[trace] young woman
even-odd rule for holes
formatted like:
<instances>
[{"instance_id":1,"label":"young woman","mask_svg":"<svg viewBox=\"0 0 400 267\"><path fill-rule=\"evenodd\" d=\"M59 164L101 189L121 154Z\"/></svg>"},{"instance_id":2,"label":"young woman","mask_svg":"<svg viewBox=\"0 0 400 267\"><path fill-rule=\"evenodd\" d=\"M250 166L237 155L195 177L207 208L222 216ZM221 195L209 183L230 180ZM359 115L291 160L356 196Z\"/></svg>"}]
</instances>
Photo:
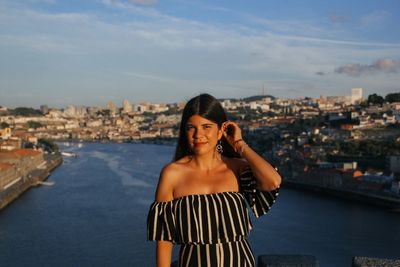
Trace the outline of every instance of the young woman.
<instances>
[{"instance_id":1,"label":"young woman","mask_svg":"<svg viewBox=\"0 0 400 267\"><path fill-rule=\"evenodd\" d=\"M173 243L181 244L178 260L178 266L205 266L209 267L236 266L255 266L254 256L247 240L250 231L252 227L245 202L249 204L256 217L266 214L277 197L281 181L281 177L273 167L246 144L242 137L240 129L236 123L227 120L225 112L219 102L209 94L202 94L191 99L186 105L183 111L178 142L174 161L165 166L161 172L154 201L150 207L147 220L148 234L148 240L157 240L157 267L170 267Z\"/></svg>"}]
</instances>

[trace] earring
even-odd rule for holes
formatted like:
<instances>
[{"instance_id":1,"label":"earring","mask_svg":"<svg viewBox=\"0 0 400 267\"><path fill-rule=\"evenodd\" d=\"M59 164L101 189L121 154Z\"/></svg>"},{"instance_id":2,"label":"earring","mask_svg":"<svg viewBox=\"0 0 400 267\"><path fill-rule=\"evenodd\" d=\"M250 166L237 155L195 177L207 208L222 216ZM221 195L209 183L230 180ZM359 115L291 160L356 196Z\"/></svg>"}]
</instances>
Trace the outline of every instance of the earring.
<instances>
[{"instance_id":1,"label":"earring","mask_svg":"<svg viewBox=\"0 0 400 267\"><path fill-rule=\"evenodd\" d=\"M221 140L218 140L218 143L216 147L217 152L221 154L223 153L223 148L221 142Z\"/></svg>"}]
</instances>

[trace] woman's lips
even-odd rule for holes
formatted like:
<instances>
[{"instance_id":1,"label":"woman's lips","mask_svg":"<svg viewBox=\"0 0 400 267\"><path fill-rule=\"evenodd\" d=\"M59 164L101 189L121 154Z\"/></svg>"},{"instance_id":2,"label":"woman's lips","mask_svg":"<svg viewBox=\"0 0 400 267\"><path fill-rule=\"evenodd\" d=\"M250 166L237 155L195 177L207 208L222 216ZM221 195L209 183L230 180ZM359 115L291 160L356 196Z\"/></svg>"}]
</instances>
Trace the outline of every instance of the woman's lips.
<instances>
[{"instance_id":1,"label":"woman's lips","mask_svg":"<svg viewBox=\"0 0 400 267\"><path fill-rule=\"evenodd\" d=\"M194 143L194 146L199 146L207 144L207 142L198 142Z\"/></svg>"}]
</instances>

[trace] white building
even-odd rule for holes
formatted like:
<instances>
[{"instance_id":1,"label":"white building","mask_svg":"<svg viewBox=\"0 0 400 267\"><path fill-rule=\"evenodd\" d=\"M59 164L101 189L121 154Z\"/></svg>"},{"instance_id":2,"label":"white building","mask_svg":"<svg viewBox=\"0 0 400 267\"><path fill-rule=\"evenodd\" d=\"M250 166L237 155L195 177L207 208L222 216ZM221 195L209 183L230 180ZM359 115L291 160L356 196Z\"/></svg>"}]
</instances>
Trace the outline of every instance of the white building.
<instances>
[{"instance_id":1,"label":"white building","mask_svg":"<svg viewBox=\"0 0 400 267\"><path fill-rule=\"evenodd\" d=\"M132 107L129 102L128 100L124 100L123 103L123 112L126 113L130 113L132 111Z\"/></svg>"},{"instance_id":2,"label":"white building","mask_svg":"<svg viewBox=\"0 0 400 267\"><path fill-rule=\"evenodd\" d=\"M114 105L112 101L110 100L107 105L107 106L110 111L111 115L114 115L118 113L118 108Z\"/></svg>"},{"instance_id":3,"label":"white building","mask_svg":"<svg viewBox=\"0 0 400 267\"><path fill-rule=\"evenodd\" d=\"M362 93L363 89L361 88L352 88L351 98L351 102L353 105L357 103L360 103L363 99L363 95L362 97L363 91Z\"/></svg>"},{"instance_id":4,"label":"white building","mask_svg":"<svg viewBox=\"0 0 400 267\"><path fill-rule=\"evenodd\" d=\"M87 110L86 107L79 107L71 105L69 105L64 109L63 116L66 117L71 117L69 118L78 117L83 117L87 114Z\"/></svg>"}]
</instances>

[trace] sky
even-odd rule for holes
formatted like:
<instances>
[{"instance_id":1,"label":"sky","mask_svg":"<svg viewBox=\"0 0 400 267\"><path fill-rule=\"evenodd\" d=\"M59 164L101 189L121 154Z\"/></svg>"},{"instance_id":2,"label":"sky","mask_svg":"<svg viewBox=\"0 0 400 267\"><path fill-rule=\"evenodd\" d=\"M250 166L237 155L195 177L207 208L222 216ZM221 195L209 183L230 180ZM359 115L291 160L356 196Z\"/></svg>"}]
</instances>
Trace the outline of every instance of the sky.
<instances>
[{"instance_id":1,"label":"sky","mask_svg":"<svg viewBox=\"0 0 400 267\"><path fill-rule=\"evenodd\" d=\"M389 93L400 92L400 0L312 0L304 1L292 0L282 1L260 0L245 1L229 0L84 0L0 0L0 105L12 108L25 106L37 108L44 103L50 107L64 107L68 105L105 106L109 100L120 107L125 98L131 103L147 102L170 103L186 101L201 93L209 93L218 98L241 98L264 93L283 98L289 98L350 95L353 87L363 87L364 96L374 93L384 96Z\"/></svg>"}]
</instances>

